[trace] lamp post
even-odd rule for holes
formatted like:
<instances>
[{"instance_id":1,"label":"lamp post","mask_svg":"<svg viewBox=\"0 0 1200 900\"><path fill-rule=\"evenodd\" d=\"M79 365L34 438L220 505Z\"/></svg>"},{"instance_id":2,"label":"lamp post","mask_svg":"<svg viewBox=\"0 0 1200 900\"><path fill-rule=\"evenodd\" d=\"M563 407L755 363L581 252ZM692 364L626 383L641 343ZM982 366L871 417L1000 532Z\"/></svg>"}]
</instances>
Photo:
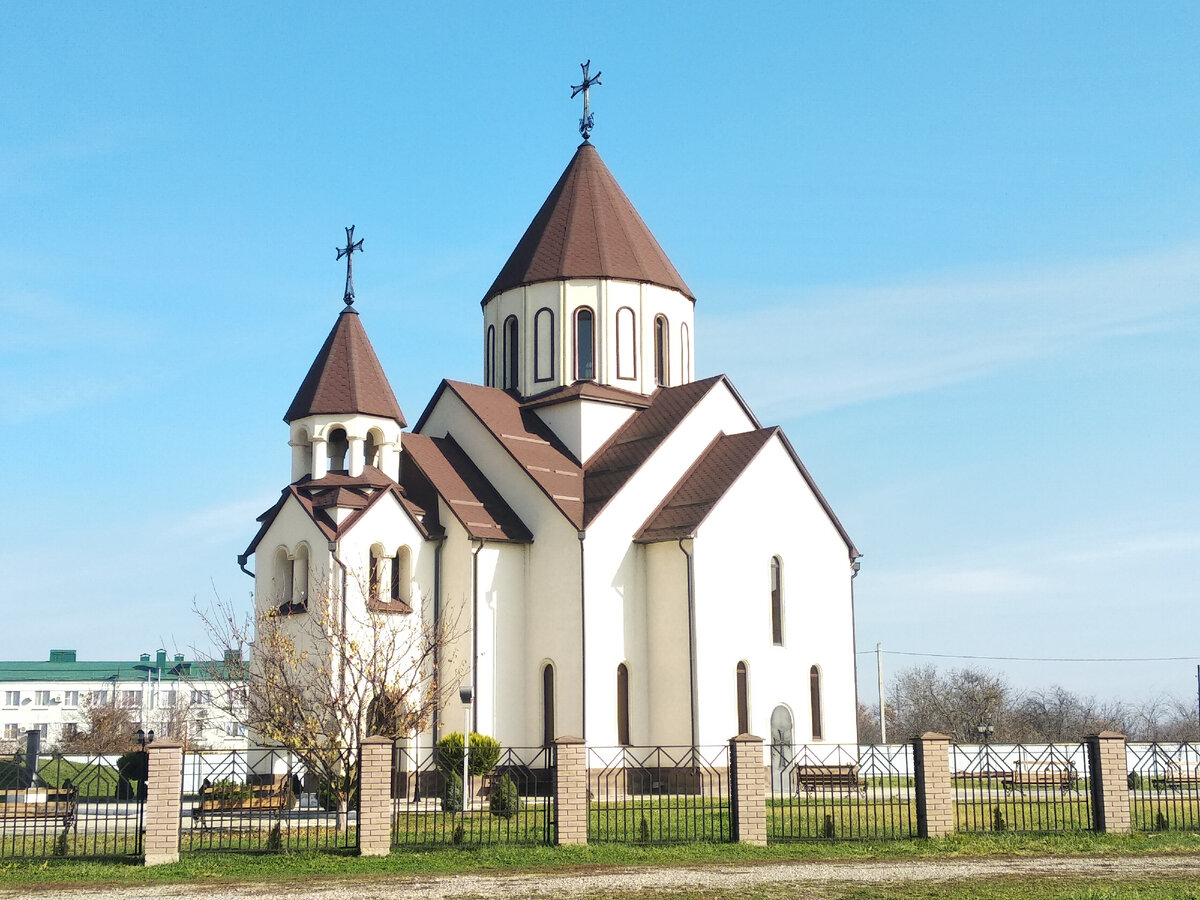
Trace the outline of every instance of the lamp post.
<instances>
[{"instance_id":1,"label":"lamp post","mask_svg":"<svg viewBox=\"0 0 1200 900\"><path fill-rule=\"evenodd\" d=\"M984 768L986 772L990 773L992 769L990 757L990 740L991 736L994 732L994 726L989 723L981 723L976 726L976 730L984 746Z\"/></svg>"},{"instance_id":2,"label":"lamp post","mask_svg":"<svg viewBox=\"0 0 1200 900\"><path fill-rule=\"evenodd\" d=\"M460 699L464 706L463 758L462 767L462 810L466 812L468 799L469 743L471 716L471 706L473 699L473 693L472 688L468 683L459 688Z\"/></svg>"},{"instance_id":3,"label":"lamp post","mask_svg":"<svg viewBox=\"0 0 1200 900\"><path fill-rule=\"evenodd\" d=\"M135 741L138 745L141 751L145 753L147 745L152 744L155 739L155 731L152 729L147 732L139 728L135 735Z\"/></svg>"}]
</instances>

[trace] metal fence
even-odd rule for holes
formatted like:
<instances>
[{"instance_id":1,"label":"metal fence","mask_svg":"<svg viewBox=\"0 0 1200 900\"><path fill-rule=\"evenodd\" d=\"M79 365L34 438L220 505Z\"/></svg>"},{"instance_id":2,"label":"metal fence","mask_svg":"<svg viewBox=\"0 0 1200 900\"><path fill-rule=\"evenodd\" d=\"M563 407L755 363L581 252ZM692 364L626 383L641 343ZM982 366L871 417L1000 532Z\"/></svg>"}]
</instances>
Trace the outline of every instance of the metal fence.
<instances>
[{"instance_id":1,"label":"metal fence","mask_svg":"<svg viewBox=\"0 0 1200 900\"><path fill-rule=\"evenodd\" d=\"M426 747L418 751L398 745L393 749L392 788L392 846L406 848L443 845L550 844L554 842L555 761L553 748L503 748L494 767L485 772L468 772L464 803L463 783L459 768L442 760L441 767L435 750Z\"/></svg>"},{"instance_id":2,"label":"metal fence","mask_svg":"<svg viewBox=\"0 0 1200 900\"><path fill-rule=\"evenodd\" d=\"M956 800L957 830L964 832L1047 832L1092 830L1093 826L1090 793L1088 754L1083 743L1032 745L951 745L951 768Z\"/></svg>"},{"instance_id":3,"label":"metal fence","mask_svg":"<svg viewBox=\"0 0 1200 900\"><path fill-rule=\"evenodd\" d=\"M357 846L358 760L334 779L319 775L332 767L313 764L319 751L298 754L276 749L253 749L242 751L195 751L184 754L180 851L278 852L300 850L349 850Z\"/></svg>"},{"instance_id":4,"label":"metal fence","mask_svg":"<svg viewBox=\"0 0 1200 900\"><path fill-rule=\"evenodd\" d=\"M588 842L666 843L700 841L725 842L731 839L728 745L713 747L636 747L588 748L589 809Z\"/></svg>"},{"instance_id":5,"label":"metal fence","mask_svg":"<svg viewBox=\"0 0 1200 900\"><path fill-rule=\"evenodd\" d=\"M776 743L770 747L769 792L767 827L769 841L856 839L899 839L916 837L916 815L912 745L796 745Z\"/></svg>"},{"instance_id":6,"label":"metal fence","mask_svg":"<svg viewBox=\"0 0 1200 900\"><path fill-rule=\"evenodd\" d=\"M1190 743L1127 744L1126 753L1133 829L1143 831L1184 830L1200 829L1200 744Z\"/></svg>"},{"instance_id":7,"label":"metal fence","mask_svg":"<svg viewBox=\"0 0 1200 900\"><path fill-rule=\"evenodd\" d=\"M0 858L29 857L134 857L141 856L147 759L145 752L136 751L120 756L40 755L23 753L0 763Z\"/></svg>"}]
</instances>

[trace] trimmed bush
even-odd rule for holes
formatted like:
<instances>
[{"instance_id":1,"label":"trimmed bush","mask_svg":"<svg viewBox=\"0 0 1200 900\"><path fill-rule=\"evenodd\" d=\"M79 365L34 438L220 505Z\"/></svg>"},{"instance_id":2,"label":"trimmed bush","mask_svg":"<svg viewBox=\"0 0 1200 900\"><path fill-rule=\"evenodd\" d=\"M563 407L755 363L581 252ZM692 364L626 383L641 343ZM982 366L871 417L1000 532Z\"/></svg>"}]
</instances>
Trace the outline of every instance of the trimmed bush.
<instances>
[{"instance_id":1,"label":"trimmed bush","mask_svg":"<svg viewBox=\"0 0 1200 900\"><path fill-rule=\"evenodd\" d=\"M521 801L516 784L509 774L505 773L495 780L492 786L489 801L489 810L492 815L508 819L520 811L521 807Z\"/></svg>"},{"instance_id":2,"label":"trimmed bush","mask_svg":"<svg viewBox=\"0 0 1200 900\"><path fill-rule=\"evenodd\" d=\"M473 732L470 734L469 775L476 776L486 774L494 769L500 758L501 746L498 741L489 736ZM457 773L461 777L463 758L463 737L461 733L451 732L437 742L436 766L444 774Z\"/></svg>"},{"instance_id":3,"label":"trimmed bush","mask_svg":"<svg viewBox=\"0 0 1200 900\"><path fill-rule=\"evenodd\" d=\"M316 792L316 798L321 808L330 811L338 811L338 793L330 782L323 779L318 784ZM359 788L358 780L356 777L351 784L347 800L349 810L357 807Z\"/></svg>"},{"instance_id":4,"label":"trimmed bush","mask_svg":"<svg viewBox=\"0 0 1200 900\"><path fill-rule=\"evenodd\" d=\"M457 813L463 810L463 787L461 775L452 772L446 775L445 783L441 796L442 808L443 812Z\"/></svg>"}]
</instances>

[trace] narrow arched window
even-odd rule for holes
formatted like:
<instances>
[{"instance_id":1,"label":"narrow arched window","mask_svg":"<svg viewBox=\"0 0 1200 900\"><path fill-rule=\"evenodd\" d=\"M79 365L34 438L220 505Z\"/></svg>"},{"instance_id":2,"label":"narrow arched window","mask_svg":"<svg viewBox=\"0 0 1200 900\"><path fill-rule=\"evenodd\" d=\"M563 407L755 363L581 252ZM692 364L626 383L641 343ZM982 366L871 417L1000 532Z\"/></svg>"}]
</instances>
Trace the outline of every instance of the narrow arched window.
<instances>
[{"instance_id":1,"label":"narrow arched window","mask_svg":"<svg viewBox=\"0 0 1200 900\"><path fill-rule=\"evenodd\" d=\"M629 678L627 666L623 662L617 666L617 727L618 745L625 746L630 745L629 698Z\"/></svg>"},{"instance_id":2,"label":"narrow arched window","mask_svg":"<svg viewBox=\"0 0 1200 900\"><path fill-rule=\"evenodd\" d=\"M549 308L542 308L534 316L534 378L538 383L552 380L554 376L554 314Z\"/></svg>"},{"instance_id":3,"label":"narrow arched window","mask_svg":"<svg viewBox=\"0 0 1200 900\"><path fill-rule=\"evenodd\" d=\"M382 575L383 561L382 548L378 545L372 545L370 552L369 581L369 591L368 596L371 601L380 601L380 584Z\"/></svg>"},{"instance_id":4,"label":"narrow arched window","mask_svg":"<svg viewBox=\"0 0 1200 900\"><path fill-rule=\"evenodd\" d=\"M349 448L348 438L345 430L341 428L335 428L330 432L327 443L328 465L328 471L345 471L347 467L347 459Z\"/></svg>"},{"instance_id":5,"label":"narrow arched window","mask_svg":"<svg viewBox=\"0 0 1200 900\"><path fill-rule=\"evenodd\" d=\"M748 668L745 660L737 664L736 678L738 734L746 734L750 732L748 705Z\"/></svg>"},{"instance_id":6,"label":"narrow arched window","mask_svg":"<svg viewBox=\"0 0 1200 900\"><path fill-rule=\"evenodd\" d=\"M810 703L812 727L812 740L823 740L823 729L821 703L821 675L818 667L814 664L810 669Z\"/></svg>"},{"instance_id":7,"label":"narrow arched window","mask_svg":"<svg viewBox=\"0 0 1200 900\"><path fill-rule=\"evenodd\" d=\"M634 380L637 376L636 321L634 311L629 307L621 307L616 314L616 353L617 379Z\"/></svg>"},{"instance_id":8,"label":"narrow arched window","mask_svg":"<svg viewBox=\"0 0 1200 900\"><path fill-rule=\"evenodd\" d=\"M407 546L403 546L397 552L392 562L391 573L391 601L411 605L411 551Z\"/></svg>"},{"instance_id":9,"label":"narrow arched window","mask_svg":"<svg viewBox=\"0 0 1200 900\"><path fill-rule=\"evenodd\" d=\"M660 315L655 318L654 329L654 353L655 383L660 386L667 386L669 379L669 343L668 324L666 318Z\"/></svg>"},{"instance_id":10,"label":"narrow arched window","mask_svg":"<svg viewBox=\"0 0 1200 900\"><path fill-rule=\"evenodd\" d=\"M487 329L485 345L485 385L493 387L496 386L496 348L495 329L494 325L489 325Z\"/></svg>"},{"instance_id":11,"label":"narrow arched window","mask_svg":"<svg viewBox=\"0 0 1200 900\"><path fill-rule=\"evenodd\" d=\"M305 607L309 588L309 575L310 561L308 547L302 544L298 547L292 563L293 573L293 586L292 603L297 606Z\"/></svg>"},{"instance_id":12,"label":"narrow arched window","mask_svg":"<svg viewBox=\"0 0 1200 900\"><path fill-rule=\"evenodd\" d=\"M555 735L555 704L554 681L554 672L552 663L547 663L543 669L543 746L549 746L553 743Z\"/></svg>"},{"instance_id":13,"label":"narrow arched window","mask_svg":"<svg viewBox=\"0 0 1200 900\"><path fill-rule=\"evenodd\" d=\"M281 547L276 551L276 575L275 580L276 602L281 608L290 606L293 600L294 580L294 560L288 556L287 550Z\"/></svg>"},{"instance_id":14,"label":"narrow arched window","mask_svg":"<svg viewBox=\"0 0 1200 900\"><path fill-rule=\"evenodd\" d=\"M772 638L774 646L783 646L783 611L782 588L782 563L780 557L773 556L770 563L770 599Z\"/></svg>"},{"instance_id":15,"label":"narrow arched window","mask_svg":"<svg viewBox=\"0 0 1200 900\"><path fill-rule=\"evenodd\" d=\"M589 308L581 308L576 312L575 329L575 379L580 380L592 380L595 376L594 316Z\"/></svg>"},{"instance_id":16,"label":"narrow arched window","mask_svg":"<svg viewBox=\"0 0 1200 900\"><path fill-rule=\"evenodd\" d=\"M690 339L688 325L684 322L681 327L681 347L680 345L681 359L680 376L679 380L681 384L688 383L691 379Z\"/></svg>"},{"instance_id":17,"label":"narrow arched window","mask_svg":"<svg viewBox=\"0 0 1200 900\"><path fill-rule=\"evenodd\" d=\"M519 334L517 317L509 316L506 320L504 326L504 382L503 387L507 389L517 389L519 385Z\"/></svg>"}]
</instances>

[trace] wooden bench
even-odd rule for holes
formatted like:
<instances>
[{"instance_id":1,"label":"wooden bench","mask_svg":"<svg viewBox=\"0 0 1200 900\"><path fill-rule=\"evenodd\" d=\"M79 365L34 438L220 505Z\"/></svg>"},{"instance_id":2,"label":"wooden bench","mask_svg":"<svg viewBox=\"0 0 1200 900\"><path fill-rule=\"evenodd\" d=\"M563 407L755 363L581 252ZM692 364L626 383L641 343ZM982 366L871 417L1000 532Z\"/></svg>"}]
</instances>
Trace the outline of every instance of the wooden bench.
<instances>
[{"instance_id":1,"label":"wooden bench","mask_svg":"<svg viewBox=\"0 0 1200 900\"><path fill-rule=\"evenodd\" d=\"M1149 780L1152 788L1158 791L1165 790L1179 792L1191 792L1200 788L1200 766L1190 773L1176 761L1167 762L1164 773L1150 776Z\"/></svg>"},{"instance_id":2,"label":"wooden bench","mask_svg":"<svg viewBox=\"0 0 1200 900\"><path fill-rule=\"evenodd\" d=\"M63 827L63 837L76 824L78 809L78 790L68 782L61 788L31 788L0 791L0 826L19 821L59 821Z\"/></svg>"},{"instance_id":3,"label":"wooden bench","mask_svg":"<svg viewBox=\"0 0 1200 900\"><path fill-rule=\"evenodd\" d=\"M199 801L191 813L193 820L203 826L208 815L223 813L275 813L292 807L295 803L295 795L292 788L293 775L288 774L274 776L267 782L233 786L227 785L214 785L207 777L202 784L198 796Z\"/></svg>"},{"instance_id":4,"label":"wooden bench","mask_svg":"<svg viewBox=\"0 0 1200 900\"><path fill-rule=\"evenodd\" d=\"M1014 769L1002 779L1002 786L1006 792L1016 791L1023 794L1026 789L1056 789L1063 793L1074 790L1077 784L1077 774L1074 766L1070 763L1055 761L1032 761L1018 760Z\"/></svg>"},{"instance_id":5,"label":"wooden bench","mask_svg":"<svg viewBox=\"0 0 1200 900\"><path fill-rule=\"evenodd\" d=\"M838 765L798 765L795 770L797 784L806 794L820 791L866 793L867 785L865 780L859 777L857 764L840 764Z\"/></svg>"}]
</instances>

